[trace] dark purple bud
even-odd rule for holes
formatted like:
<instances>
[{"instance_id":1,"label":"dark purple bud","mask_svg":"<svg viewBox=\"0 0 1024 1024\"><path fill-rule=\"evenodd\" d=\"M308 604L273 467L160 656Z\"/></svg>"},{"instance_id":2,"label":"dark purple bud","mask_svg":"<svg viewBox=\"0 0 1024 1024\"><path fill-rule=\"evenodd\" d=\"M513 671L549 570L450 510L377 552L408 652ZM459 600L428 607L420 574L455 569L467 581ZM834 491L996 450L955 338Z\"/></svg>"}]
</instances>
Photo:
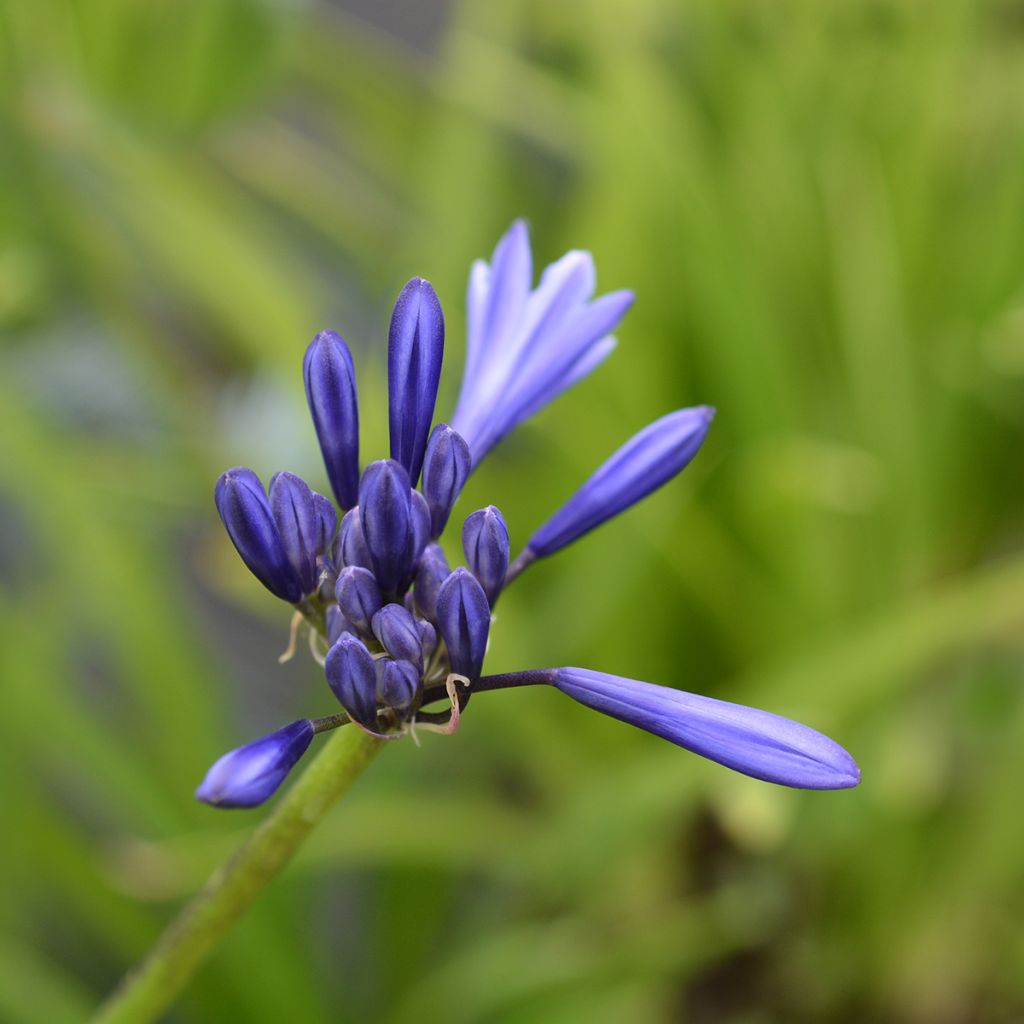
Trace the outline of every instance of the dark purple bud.
<instances>
[{"instance_id":1,"label":"dark purple bud","mask_svg":"<svg viewBox=\"0 0 1024 1024\"><path fill-rule=\"evenodd\" d=\"M328 330L315 335L304 357L303 370L307 399L331 486L339 505L344 509L352 508L358 501L359 468L358 463L359 438L357 396L353 362L346 344L336 332Z\"/></svg>"},{"instance_id":2,"label":"dark purple bud","mask_svg":"<svg viewBox=\"0 0 1024 1024\"><path fill-rule=\"evenodd\" d=\"M377 696L381 703L400 712L407 712L412 706L420 686L420 678L419 669L413 664L405 660L383 659L377 662L378 682Z\"/></svg>"},{"instance_id":3,"label":"dark purple bud","mask_svg":"<svg viewBox=\"0 0 1024 1024\"><path fill-rule=\"evenodd\" d=\"M437 620L440 633L447 645L452 671L467 678L472 682L479 677L486 649L490 622L490 610L485 593L476 578L466 568L458 568L441 585L437 598Z\"/></svg>"},{"instance_id":4,"label":"dark purple bud","mask_svg":"<svg viewBox=\"0 0 1024 1024\"><path fill-rule=\"evenodd\" d=\"M464 439L453 429L445 424L437 424L428 440L423 468L423 493L431 512L431 537L436 539L443 532L453 507L471 471L472 460L469 448Z\"/></svg>"},{"instance_id":5,"label":"dark purple bud","mask_svg":"<svg viewBox=\"0 0 1024 1024\"><path fill-rule=\"evenodd\" d=\"M654 422L636 435L608 459L565 505L535 533L529 542L527 550L537 557L549 556L637 502L680 472L696 455L706 436L714 414L714 408L702 406L675 411Z\"/></svg>"},{"instance_id":6,"label":"dark purple bud","mask_svg":"<svg viewBox=\"0 0 1024 1024\"><path fill-rule=\"evenodd\" d=\"M435 404L443 356L444 324L440 303L430 283L415 277L402 289L393 311L389 334L388 365L390 446L391 457L405 467L413 487L418 481Z\"/></svg>"},{"instance_id":7,"label":"dark purple bud","mask_svg":"<svg viewBox=\"0 0 1024 1024\"><path fill-rule=\"evenodd\" d=\"M374 634L387 653L393 658L421 664L423 656L420 636L414 617L404 606L396 604L387 604L374 615L371 625Z\"/></svg>"},{"instance_id":8,"label":"dark purple bud","mask_svg":"<svg viewBox=\"0 0 1024 1024\"><path fill-rule=\"evenodd\" d=\"M293 604L302 600L303 587L297 571L290 562L273 516L269 502L258 476L251 470L244 467L236 467L224 473L217 482L215 489L215 503L232 542L246 565L265 587L278 597Z\"/></svg>"},{"instance_id":9,"label":"dark purple bud","mask_svg":"<svg viewBox=\"0 0 1024 1024\"><path fill-rule=\"evenodd\" d=\"M335 595L340 613L363 635L369 635L372 618L381 607L383 602L379 587L373 575L369 570L356 566L348 566L341 571L336 584Z\"/></svg>"},{"instance_id":10,"label":"dark purple bud","mask_svg":"<svg viewBox=\"0 0 1024 1024\"><path fill-rule=\"evenodd\" d=\"M408 474L401 464L393 460L382 460L373 463L365 469L360 485L359 504L362 529L377 580L384 594L395 594L407 588L413 565L414 530L411 493Z\"/></svg>"},{"instance_id":11,"label":"dark purple bud","mask_svg":"<svg viewBox=\"0 0 1024 1024\"><path fill-rule=\"evenodd\" d=\"M437 644L437 635L434 626L429 622L423 619L416 619L416 624L420 639L420 644L424 661L426 661L432 655L436 648Z\"/></svg>"},{"instance_id":12,"label":"dark purple bud","mask_svg":"<svg viewBox=\"0 0 1024 1024\"><path fill-rule=\"evenodd\" d=\"M462 533L464 551L469 569L477 578L484 590L490 606L494 606L503 586L509 562L509 534L501 512L493 505L470 514L465 520Z\"/></svg>"},{"instance_id":13,"label":"dark purple bud","mask_svg":"<svg viewBox=\"0 0 1024 1024\"><path fill-rule=\"evenodd\" d=\"M321 555L329 555L333 546L333 542L338 528L338 516L334 506L325 496L313 491L314 506L316 510L318 526L317 535L317 553Z\"/></svg>"},{"instance_id":14,"label":"dark purple bud","mask_svg":"<svg viewBox=\"0 0 1024 1024\"><path fill-rule=\"evenodd\" d=\"M314 734L312 722L304 718L255 741L228 752L213 764L195 794L200 801L222 808L245 808L257 806L269 798L279 787L289 772L309 747Z\"/></svg>"},{"instance_id":15,"label":"dark purple bud","mask_svg":"<svg viewBox=\"0 0 1024 1024\"><path fill-rule=\"evenodd\" d=\"M372 570L372 561L362 530L359 507L355 507L349 510L344 516L334 545L335 561L339 569L345 566L359 566Z\"/></svg>"},{"instance_id":16,"label":"dark purple bud","mask_svg":"<svg viewBox=\"0 0 1024 1024\"><path fill-rule=\"evenodd\" d=\"M741 773L776 784L805 789L839 789L857 786L861 772L852 757L839 744L813 729L773 713L649 683L578 668L562 668L554 671L554 685L573 699L593 709L647 731Z\"/></svg>"},{"instance_id":17,"label":"dark purple bud","mask_svg":"<svg viewBox=\"0 0 1024 1024\"><path fill-rule=\"evenodd\" d=\"M279 472L270 481L269 498L272 514L289 561L298 574L305 596L316 591L319 575L316 562L321 530L320 518L314 500L314 494L305 481L291 473Z\"/></svg>"},{"instance_id":18,"label":"dark purple bud","mask_svg":"<svg viewBox=\"0 0 1024 1024\"><path fill-rule=\"evenodd\" d=\"M413 568L417 563L419 558L430 539L430 532L431 518L429 508L424 497L419 491L413 490L410 497L413 529Z\"/></svg>"},{"instance_id":19,"label":"dark purple bud","mask_svg":"<svg viewBox=\"0 0 1024 1024\"><path fill-rule=\"evenodd\" d=\"M336 604L330 604L326 611L326 623L328 644L333 645L344 632L356 636L358 631L345 617Z\"/></svg>"},{"instance_id":20,"label":"dark purple bud","mask_svg":"<svg viewBox=\"0 0 1024 1024\"><path fill-rule=\"evenodd\" d=\"M445 554L439 545L431 543L424 550L420 558L414 583L414 593L415 603L421 614L431 621L436 623L436 605L438 593L441 586L451 573Z\"/></svg>"},{"instance_id":21,"label":"dark purple bud","mask_svg":"<svg viewBox=\"0 0 1024 1024\"><path fill-rule=\"evenodd\" d=\"M368 729L376 729L376 671L374 659L363 643L349 634L343 634L328 652L325 663L325 672L330 688L352 720Z\"/></svg>"}]
</instances>

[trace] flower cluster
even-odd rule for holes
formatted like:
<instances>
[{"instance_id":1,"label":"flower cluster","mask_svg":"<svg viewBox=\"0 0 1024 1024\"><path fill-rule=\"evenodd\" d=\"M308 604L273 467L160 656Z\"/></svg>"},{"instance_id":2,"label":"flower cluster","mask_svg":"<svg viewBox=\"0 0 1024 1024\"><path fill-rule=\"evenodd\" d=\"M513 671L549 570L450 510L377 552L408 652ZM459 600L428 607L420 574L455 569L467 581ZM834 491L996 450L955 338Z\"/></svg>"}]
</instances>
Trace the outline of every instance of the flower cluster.
<instances>
[{"instance_id":1,"label":"flower cluster","mask_svg":"<svg viewBox=\"0 0 1024 1024\"><path fill-rule=\"evenodd\" d=\"M583 704L755 778L799 788L834 789L857 785L860 770L847 752L819 732L768 712L581 668L542 669L482 676L493 610L503 589L534 561L550 556L660 487L693 460L706 436L715 410L705 406L678 410L656 420L620 447L534 535L511 562L509 532L501 512L493 505L471 512L462 524L465 567L452 570L438 541L469 474L504 436L598 366L616 346L612 332L633 302L628 291L595 297L595 273L590 253L573 251L545 269L535 288L526 227L517 221L500 241L490 262L475 262L469 280L467 356L462 388L451 424L432 424L444 350L444 321L440 302L428 281L413 278L400 293L392 314L388 343L390 457L360 468L357 393L353 360L341 336L324 330L310 343L303 364L306 395L336 505L290 472L277 473L265 488L250 468L230 469L216 482L215 503L231 540L248 568L274 595L295 606L293 633L306 622L312 651L343 711L317 720L302 719L221 757L196 791L199 799L221 807L253 807L272 795L318 733L348 723L382 738L398 738L417 728L452 733L470 694L520 685L549 684Z\"/></svg>"}]
</instances>

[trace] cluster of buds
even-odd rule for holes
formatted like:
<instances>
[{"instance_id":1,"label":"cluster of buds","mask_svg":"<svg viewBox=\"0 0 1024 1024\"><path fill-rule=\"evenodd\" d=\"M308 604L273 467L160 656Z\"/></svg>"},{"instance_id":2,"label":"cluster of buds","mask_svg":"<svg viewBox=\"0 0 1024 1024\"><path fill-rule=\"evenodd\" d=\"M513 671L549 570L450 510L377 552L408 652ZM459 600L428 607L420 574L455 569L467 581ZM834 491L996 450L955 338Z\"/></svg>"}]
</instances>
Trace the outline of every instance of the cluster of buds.
<instances>
[{"instance_id":1,"label":"cluster of buds","mask_svg":"<svg viewBox=\"0 0 1024 1024\"><path fill-rule=\"evenodd\" d=\"M551 685L587 706L645 729L748 775L785 785L819 789L855 786L860 774L848 753L821 733L767 712L577 667L482 676L493 610L504 588L535 561L552 555L673 478L694 458L706 436L715 411L707 406L676 410L648 425L612 455L532 537L511 562L509 529L494 505L470 512L461 526L465 566L451 570L439 541L466 480L490 449L510 431L599 365L614 348L613 331L633 300L627 291L593 298L596 277L589 253L571 252L545 270L535 289L525 225L517 221L496 248L491 264L478 260L470 274L466 370L452 425L433 422L444 349L444 320L439 300L429 282L416 277L403 288L392 313L388 343L389 457L360 468L357 392L353 359L341 336L324 330L310 343L303 365L306 396L336 505L292 473L276 473L266 490L250 468L229 469L217 482L214 499L229 536L245 564L270 592L295 607L292 637L306 623L311 649L343 711L317 719L304 719L228 753L210 769L196 796L220 807L249 807L272 795L318 733L349 723L378 737L398 738L418 729L453 732L471 693L525 685Z\"/></svg>"}]
</instances>

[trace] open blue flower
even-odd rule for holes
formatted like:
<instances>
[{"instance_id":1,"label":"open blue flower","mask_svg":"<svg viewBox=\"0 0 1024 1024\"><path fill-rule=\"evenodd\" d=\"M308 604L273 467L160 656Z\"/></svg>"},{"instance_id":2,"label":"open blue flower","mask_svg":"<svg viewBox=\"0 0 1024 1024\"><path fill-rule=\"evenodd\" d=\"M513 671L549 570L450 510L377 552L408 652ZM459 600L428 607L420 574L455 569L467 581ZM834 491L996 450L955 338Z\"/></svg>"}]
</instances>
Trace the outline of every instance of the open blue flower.
<instances>
[{"instance_id":1,"label":"open blue flower","mask_svg":"<svg viewBox=\"0 0 1024 1024\"><path fill-rule=\"evenodd\" d=\"M230 469L216 484L216 505L244 562L268 589L297 608L296 622L307 621L331 691L346 713L295 723L220 758L196 794L216 806L251 807L272 795L316 733L349 721L375 735L398 739L416 727L451 732L472 693L537 684L552 685L580 704L647 731L744 774L780 785L810 789L836 789L857 786L861 774L848 752L818 731L765 711L583 668L540 669L483 676L494 603L502 591L532 562L552 555L669 482L695 458L707 436L715 410L703 405L669 412L629 438L538 530L510 566L509 532L500 510L491 505L471 513L462 524L462 540L468 568L450 568L438 541L470 472L507 433L598 366L615 346L611 333L632 303L632 293L623 290L595 298L594 262L586 252L570 252L544 270L535 288L526 226L517 221L500 241L490 263L474 263L469 282L467 358L462 388L451 424L432 425L444 344L444 315L432 286L417 277L399 295L389 331L388 374L391 456L359 469L357 403L352 357L340 336L330 330L318 334L306 353L303 376L329 482L344 515L292 473L273 477L269 498L252 470ZM448 710L430 710L442 698L451 702Z\"/></svg>"}]
</instances>

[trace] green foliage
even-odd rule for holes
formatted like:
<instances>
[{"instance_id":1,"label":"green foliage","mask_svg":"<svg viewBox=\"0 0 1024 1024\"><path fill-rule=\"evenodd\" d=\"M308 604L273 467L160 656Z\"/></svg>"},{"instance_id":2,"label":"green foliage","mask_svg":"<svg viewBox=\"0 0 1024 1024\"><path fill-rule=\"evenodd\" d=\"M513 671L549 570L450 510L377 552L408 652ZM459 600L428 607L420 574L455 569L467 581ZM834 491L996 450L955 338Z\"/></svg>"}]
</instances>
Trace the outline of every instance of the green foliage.
<instances>
[{"instance_id":1,"label":"green foliage","mask_svg":"<svg viewBox=\"0 0 1024 1024\"><path fill-rule=\"evenodd\" d=\"M383 342L390 300L413 273L431 277L445 305L450 337L441 416L454 400L462 353L464 276L517 214L531 220L538 264L574 246L593 250L604 286L639 293L609 364L504 444L474 477L458 510L499 504L517 543L634 429L677 406L709 401L720 409L706 449L678 483L549 563L533 567L503 600L488 665L494 670L576 663L764 706L828 730L860 759L865 783L850 794L793 794L740 778L544 692L509 692L475 700L457 737L393 745L224 946L176 1010L176 1021L704 1021L1012 1021L1024 1017L1024 893L1018 787L1024 772L1024 533L1019 461L1024 364L1024 39L1018 5L1005 0L813 2L607 0L374 7L386 30L331 6L228 0L0 0L0 667L3 671L0 1018L29 1024L81 1019L258 817L195 806L190 793L216 755L297 715L330 713L333 699L311 661L278 667L288 616L237 563L212 510L212 480L227 465L293 469L323 483L301 393L300 354L316 329L339 328L358 354L366 457L384 450Z\"/></svg>"}]
</instances>

